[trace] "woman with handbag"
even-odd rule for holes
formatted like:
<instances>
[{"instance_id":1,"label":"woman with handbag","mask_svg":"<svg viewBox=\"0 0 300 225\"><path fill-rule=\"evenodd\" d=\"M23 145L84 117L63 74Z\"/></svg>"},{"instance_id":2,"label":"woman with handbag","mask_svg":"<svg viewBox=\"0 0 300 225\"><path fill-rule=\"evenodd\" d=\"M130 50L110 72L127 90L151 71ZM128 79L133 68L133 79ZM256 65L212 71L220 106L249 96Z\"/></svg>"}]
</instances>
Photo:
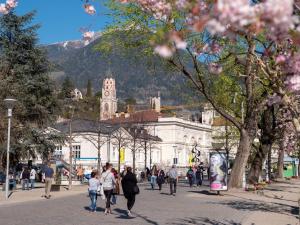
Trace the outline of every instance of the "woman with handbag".
<instances>
[{"instance_id":1,"label":"woman with handbag","mask_svg":"<svg viewBox=\"0 0 300 225\"><path fill-rule=\"evenodd\" d=\"M131 210L135 202L135 195L139 193L139 189L137 185L137 182L136 175L132 173L132 169L131 167L127 167L127 172L125 176L123 178L121 182L124 195L127 200L127 206L128 210L127 213L129 217L133 215L131 215Z\"/></svg>"},{"instance_id":2,"label":"woman with handbag","mask_svg":"<svg viewBox=\"0 0 300 225\"><path fill-rule=\"evenodd\" d=\"M101 181L101 182L103 186L104 193L106 198L106 204L105 215L109 214L110 213L111 215L112 212L110 207L111 199L114 187L116 183L116 181L114 175L111 171L112 165L108 163L106 165L106 170L103 174L102 172Z\"/></svg>"}]
</instances>

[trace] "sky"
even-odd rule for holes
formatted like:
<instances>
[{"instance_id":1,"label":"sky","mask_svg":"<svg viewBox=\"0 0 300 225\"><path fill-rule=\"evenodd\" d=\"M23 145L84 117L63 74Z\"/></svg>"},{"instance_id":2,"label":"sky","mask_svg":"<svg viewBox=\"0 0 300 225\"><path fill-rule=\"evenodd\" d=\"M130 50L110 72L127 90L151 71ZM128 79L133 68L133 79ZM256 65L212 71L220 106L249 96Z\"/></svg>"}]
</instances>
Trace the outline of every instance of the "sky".
<instances>
[{"instance_id":1,"label":"sky","mask_svg":"<svg viewBox=\"0 0 300 225\"><path fill-rule=\"evenodd\" d=\"M97 0L92 2L98 12L92 16L85 13L83 7L83 2L80 0L19 0L18 5L16 9L16 14L21 15L34 10L37 12L35 20L33 22L41 25L41 27L38 31L40 44L47 44L69 40L76 40L81 39L82 36L80 32L80 28L85 28L89 30L98 31L103 30L105 26L110 22L110 18L108 16L104 15L108 10L101 4L101 0ZM4 0L0 0L0 3L6 2Z\"/></svg>"}]
</instances>

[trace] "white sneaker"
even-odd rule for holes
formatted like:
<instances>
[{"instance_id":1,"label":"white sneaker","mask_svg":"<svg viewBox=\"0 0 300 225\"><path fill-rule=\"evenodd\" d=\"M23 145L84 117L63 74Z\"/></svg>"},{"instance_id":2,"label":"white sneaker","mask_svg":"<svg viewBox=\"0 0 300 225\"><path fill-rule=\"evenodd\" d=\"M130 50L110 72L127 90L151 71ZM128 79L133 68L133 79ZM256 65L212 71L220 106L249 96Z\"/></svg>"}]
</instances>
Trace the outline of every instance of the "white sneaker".
<instances>
[{"instance_id":1,"label":"white sneaker","mask_svg":"<svg viewBox=\"0 0 300 225\"><path fill-rule=\"evenodd\" d=\"M132 217L132 215L130 211L128 209L127 211L127 215L130 217Z\"/></svg>"}]
</instances>

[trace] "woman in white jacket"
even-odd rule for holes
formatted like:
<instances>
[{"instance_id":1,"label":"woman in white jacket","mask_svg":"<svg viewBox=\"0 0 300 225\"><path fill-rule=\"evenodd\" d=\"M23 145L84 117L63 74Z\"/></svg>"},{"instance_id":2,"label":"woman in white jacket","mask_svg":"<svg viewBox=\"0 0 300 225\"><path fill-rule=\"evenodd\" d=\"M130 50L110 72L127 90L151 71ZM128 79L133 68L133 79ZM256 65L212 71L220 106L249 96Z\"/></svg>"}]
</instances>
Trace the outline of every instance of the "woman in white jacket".
<instances>
[{"instance_id":1,"label":"woman in white jacket","mask_svg":"<svg viewBox=\"0 0 300 225\"><path fill-rule=\"evenodd\" d=\"M103 174L102 172L101 181L101 182L103 186L104 193L106 198L106 205L105 214L111 213L110 204L111 198L116 181L114 175L111 171L112 165L108 163L106 163L106 170Z\"/></svg>"}]
</instances>

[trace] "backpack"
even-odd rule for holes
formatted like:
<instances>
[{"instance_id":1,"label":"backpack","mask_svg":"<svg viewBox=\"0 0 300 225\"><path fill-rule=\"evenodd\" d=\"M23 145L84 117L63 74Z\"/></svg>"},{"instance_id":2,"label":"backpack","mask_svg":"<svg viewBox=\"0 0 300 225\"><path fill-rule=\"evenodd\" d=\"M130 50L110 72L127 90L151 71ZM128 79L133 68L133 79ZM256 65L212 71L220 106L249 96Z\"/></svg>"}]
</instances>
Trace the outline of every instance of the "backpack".
<instances>
[{"instance_id":1,"label":"backpack","mask_svg":"<svg viewBox=\"0 0 300 225\"><path fill-rule=\"evenodd\" d=\"M194 171L190 170L188 172L188 178L192 178L193 176L193 172Z\"/></svg>"}]
</instances>

